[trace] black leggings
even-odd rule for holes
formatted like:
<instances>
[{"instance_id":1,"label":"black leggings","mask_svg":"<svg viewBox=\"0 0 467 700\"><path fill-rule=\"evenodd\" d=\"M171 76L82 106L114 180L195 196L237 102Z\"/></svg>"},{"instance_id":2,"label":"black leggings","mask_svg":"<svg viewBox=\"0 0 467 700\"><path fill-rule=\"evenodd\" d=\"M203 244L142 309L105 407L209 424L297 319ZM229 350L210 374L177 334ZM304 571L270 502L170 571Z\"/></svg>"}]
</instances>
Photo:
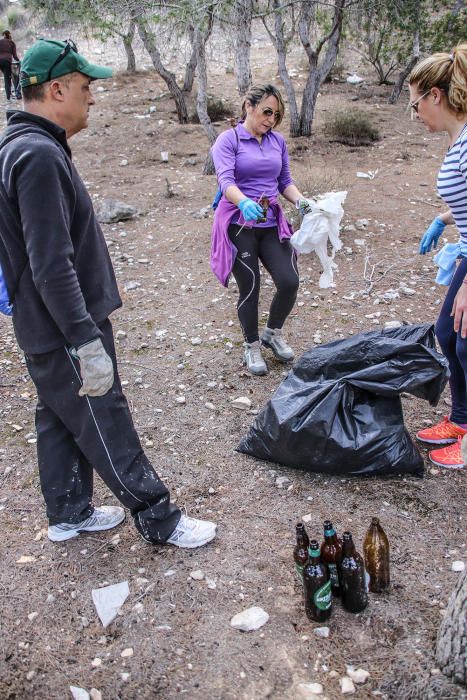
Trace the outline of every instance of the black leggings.
<instances>
[{"instance_id":1,"label":"black leggings","mask_svg":"<svg viewBox=\"0 0 467 700\"><path fill-rule=\"evenodd\" d=\"M11 62L6 59L0 59L0 70L3 72L6 97L9 100L11 96L11 80L12 76L11 67Z\"/></svg>"},{"instance_id":2,"label":"black leggings","mask_svg":"<svg viewBox=\"0 0 467 700\"><path fill-rule=\"evenodd\" d=\"M451 282L436 325L436 335L443 353L448 360L451 374L449 379L452 399L452 407L450 417L453 422L467 424L467 392L466 388L467 360L467 338L461 338L461 334L454 331L454 320L451 315L454 299L467 273L467 258L463 257Z\"/></svg>"},{"instance_id":3,"label":"black leggings","mask_svg":"<svg viewBox=\"0 0 467 700\"><path fill-rule=\"evenodd\" d=\"M271 276L277 290L272 301L267 326L273 329L281 329L295 302L299 285L299 278L295 252L288 240L280 241L276 227L260 228L261 227L243 228L235 224L230 224L228 231L230 239L238 251L232 272L239 288L239 296L237 308L239 318L245 340L249 343L259 340L258 325L258 309L260 284L259 263L260 260Z\"/></svg>"}]
</instances>

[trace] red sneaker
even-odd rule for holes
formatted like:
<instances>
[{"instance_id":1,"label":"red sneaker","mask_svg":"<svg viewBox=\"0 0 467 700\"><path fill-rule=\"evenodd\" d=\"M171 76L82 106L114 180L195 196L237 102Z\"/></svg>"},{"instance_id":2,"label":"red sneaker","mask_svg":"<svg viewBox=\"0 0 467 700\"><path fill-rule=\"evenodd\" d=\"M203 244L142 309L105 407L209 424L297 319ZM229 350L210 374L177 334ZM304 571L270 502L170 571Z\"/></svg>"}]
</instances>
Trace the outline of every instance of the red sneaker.
<instances>
[{"instance_id":1,"label":"red sneaker","mask_svg":"<svg viewBox=\"0 0 467 700\"><path fill-rule=\"evenodd\" d=\"M429 453L429 458L435 465L450 469L460 469L465 466L461 450L461 446L462 438L459 436L456 443L440 449L434 450Z\"/></svg>"},{"instance_id":2,"label":"red sneaker","mask_svg":"<svg viewBox=\"0 0 467 700\"><path fill-rule=\"evenodd\" d=\"M416 434L417 439L432 444L444 444L455 443L459 437L463 437L467 432L467 430L463 429L449 420L449 419L446 415L441 422L429 428L421 430Z\"/></svg>"}]
</instances>

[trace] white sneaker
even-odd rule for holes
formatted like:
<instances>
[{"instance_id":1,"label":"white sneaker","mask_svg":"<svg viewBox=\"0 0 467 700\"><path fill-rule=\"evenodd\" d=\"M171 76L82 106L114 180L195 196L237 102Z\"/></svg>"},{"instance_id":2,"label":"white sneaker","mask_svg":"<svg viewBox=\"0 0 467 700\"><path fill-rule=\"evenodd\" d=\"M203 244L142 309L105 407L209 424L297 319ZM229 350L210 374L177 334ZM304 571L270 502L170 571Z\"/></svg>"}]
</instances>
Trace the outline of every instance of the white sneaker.
<instances>
[{"instance_id":1,"label":"white sneaker","mask_svg":"<svg viewBox=\"0 0 467 700\"><path fill-rule=\"evenodd\" d=\"M268 373L268 369L262 355L259 341L251 343L244 343L244 363L251 374L260 376Z\"/></svg>"},{"instance_id":2,"label":"white sneaker","mask_svg":"<svg viewBox=\"0 0 467 700\"><path fill-rule=\"evenodd\" d=\"M123 508L118 506L101 506L95 508L91 516L79 523L64 523L48 526L48 538L54 542L67 540L76 537L82 532L91 532L108 530L120 524L125 518L125 512Z\"/></svg>"},{"instance_id":3,"label":"white sneaker","mask_svg":"<svg viewBox=\"0 0 467 700\"><path fill-rule=\"evenodd\" d=\"M294 352L291 347L287 344L282 336L282 329L271 329L266 327L262 336L261 341L263 345L271 349L278 360L282 362L288 362L294 360Z\"/></svg>"},{"instance_id":4,"label":"white sneaker","mask_svg":"<svg viewBox=\"0 0 467 700\"><path fill-rule=\"evenodd\" d=\"M166 540L166 544L171 544L183 548L194 548L202 546L213 540L216 536L216 524L212 522L192 518L182 514L179 522L169 538Z\"/></svg>"}]
</instances>

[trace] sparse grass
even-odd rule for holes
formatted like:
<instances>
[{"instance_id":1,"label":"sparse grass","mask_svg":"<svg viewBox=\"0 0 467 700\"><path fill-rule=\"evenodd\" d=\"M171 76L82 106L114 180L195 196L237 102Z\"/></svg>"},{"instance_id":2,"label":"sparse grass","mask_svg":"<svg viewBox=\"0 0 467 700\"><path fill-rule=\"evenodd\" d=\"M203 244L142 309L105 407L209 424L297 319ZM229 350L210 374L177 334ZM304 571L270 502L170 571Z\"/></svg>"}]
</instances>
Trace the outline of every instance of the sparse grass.
<instances>
[{"instance_id":1,"label":"sparse grass","mask_svg":"<svg viewBox=\"0 0 467 700\"><path fill-rule=\"evenodd\" d=\"M336 114L325 123L324 131L330 140L352 146L367 146L379 140L380 136L378 128L374 125L366 114L359 110L353 110L349 111L341 111Z\"/></svg>"}]
</instances>

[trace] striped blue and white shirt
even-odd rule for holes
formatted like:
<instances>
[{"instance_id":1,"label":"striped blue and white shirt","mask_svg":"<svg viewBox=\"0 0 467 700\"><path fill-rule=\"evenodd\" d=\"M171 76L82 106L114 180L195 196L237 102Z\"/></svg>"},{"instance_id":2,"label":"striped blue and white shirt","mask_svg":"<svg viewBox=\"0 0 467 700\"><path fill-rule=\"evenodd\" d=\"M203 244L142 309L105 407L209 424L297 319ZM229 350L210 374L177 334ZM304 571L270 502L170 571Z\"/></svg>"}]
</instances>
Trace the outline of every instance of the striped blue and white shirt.
<instances>
[{"instance_id":1,"label":"striped blue and white shirt","mask_svg":"<svg viewBox=\"0 0 467 700\"><path fill-rule=\"evenodd\" d=\"M438 174L437 183L438 193L449 207L451 211L462 240L467 243L467 123L460 134L456 141L447 153Z\"/></svg>"}]
</instances>

